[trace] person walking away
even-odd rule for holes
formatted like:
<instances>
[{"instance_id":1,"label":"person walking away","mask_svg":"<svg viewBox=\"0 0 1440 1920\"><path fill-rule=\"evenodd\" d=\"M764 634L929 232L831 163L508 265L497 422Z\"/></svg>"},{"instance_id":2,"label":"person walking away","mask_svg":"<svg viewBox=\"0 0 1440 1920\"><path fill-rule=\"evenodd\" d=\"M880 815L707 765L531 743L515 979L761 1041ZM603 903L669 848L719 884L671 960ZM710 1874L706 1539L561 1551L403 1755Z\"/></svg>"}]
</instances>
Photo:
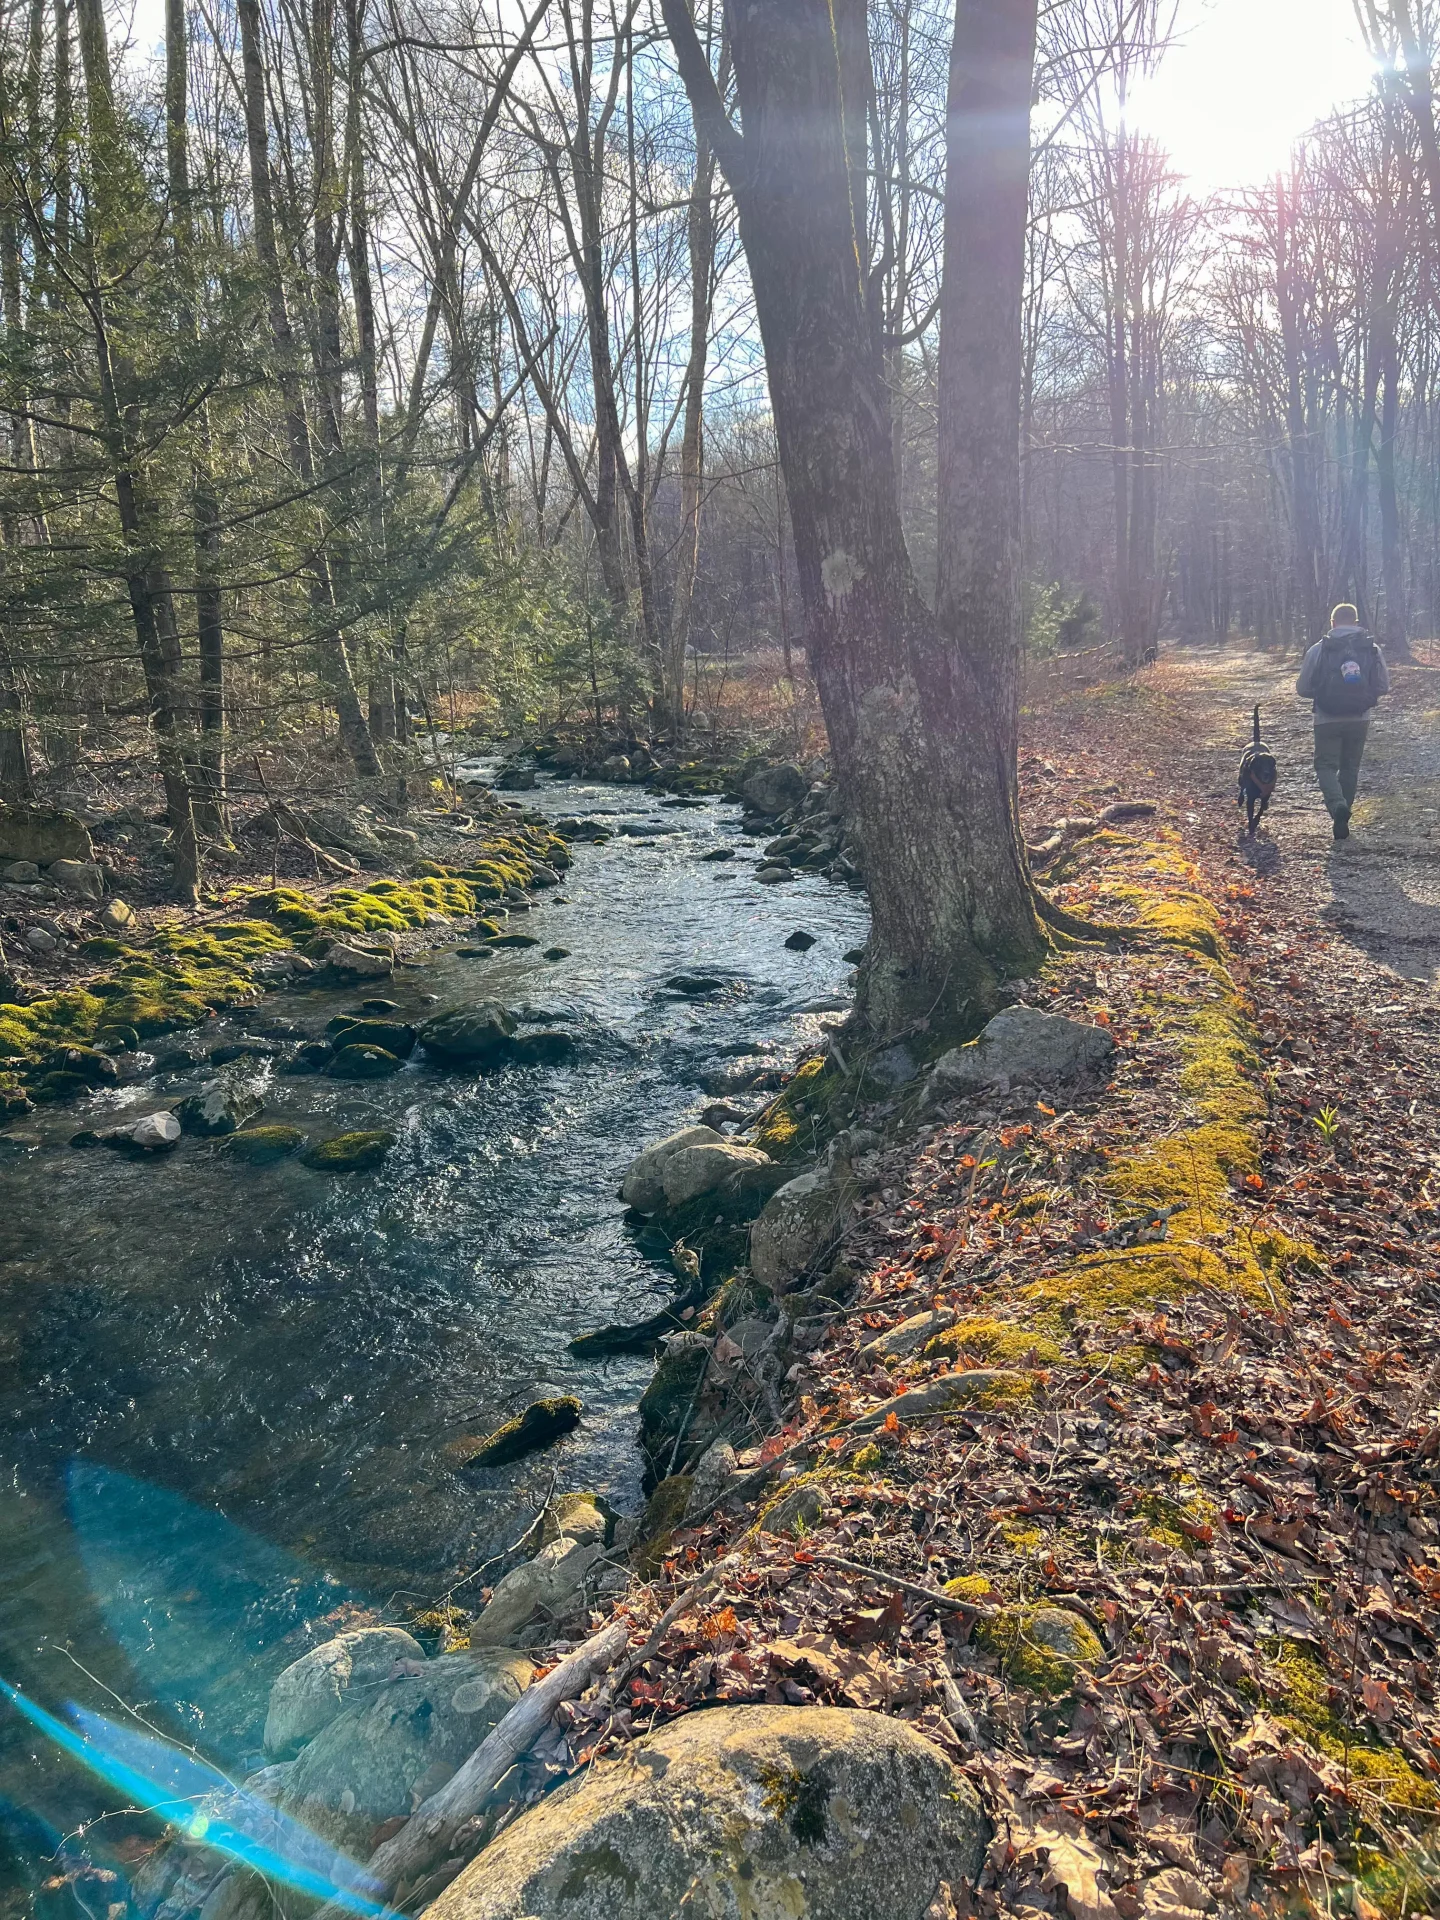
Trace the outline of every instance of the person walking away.
<instances>
[{"instance_id":1,"label":"person walking away","mask_svg":"<svg viewBox=\"0 0 1440 1920\"><path fill-rule=\"evenodd\" d=\"M1381 696L1390 692L1390 680L1383 653L1360 622L1356 606L1343 602L1332 611L1330 631L1307 651L1296 685L1297 697L1314 701L1314 768L1332 822L1334 841L1347 840L1371 711Z\"/></svg>"}]
</instances>

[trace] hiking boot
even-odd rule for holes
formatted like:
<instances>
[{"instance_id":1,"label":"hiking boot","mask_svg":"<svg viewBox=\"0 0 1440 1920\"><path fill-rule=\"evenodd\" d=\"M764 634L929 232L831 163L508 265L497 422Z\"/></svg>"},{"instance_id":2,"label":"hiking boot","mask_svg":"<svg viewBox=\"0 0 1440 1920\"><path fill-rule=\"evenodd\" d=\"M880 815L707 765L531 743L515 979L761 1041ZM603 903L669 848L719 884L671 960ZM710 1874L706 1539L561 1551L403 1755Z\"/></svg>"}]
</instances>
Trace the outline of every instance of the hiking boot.
<instances>
[{"instance_id":1,"label":"hiking boot","mask_svg":"<svg viewBox=\"0 0 1440 1920\"><path fill-rule=\"evenodd\" d=\"M1344 841L1349 838L1349 831L1350 811L1347 807L1335 812L1333 819L1333 837L1336 842Z\"/></svg>"}]
</instances>

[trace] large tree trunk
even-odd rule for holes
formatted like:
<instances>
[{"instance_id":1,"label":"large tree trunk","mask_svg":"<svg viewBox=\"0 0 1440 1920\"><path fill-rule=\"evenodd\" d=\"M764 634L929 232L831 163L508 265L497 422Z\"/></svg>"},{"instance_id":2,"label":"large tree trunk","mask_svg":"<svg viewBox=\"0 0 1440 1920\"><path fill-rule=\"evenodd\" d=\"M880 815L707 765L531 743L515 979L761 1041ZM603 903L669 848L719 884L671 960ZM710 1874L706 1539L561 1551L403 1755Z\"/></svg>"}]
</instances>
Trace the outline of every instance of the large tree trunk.
<instances>
[{"instance_id":1,"label":"large tree trunk","mask_svg":"<svg viewBox=\"0 0 1440 1920\"><path fill-rule=\"evenodd\" d=\"M686 377L685 410L679 460L680 528L664 673L669 725L678 739L684 729L685 666L699 553L699 534L704 465L704 401L712 302L711 287L715 258L714 159L703 136L697 136L696 167L688 211L687 232L691 286L690 348Z\"/></svg>"},{"instance_id":2,"label":"large tree trunk","mask_svg":"<svg viewBox=\"0 0 1440 1920\"><path fill-rule=\"evenodd\" d=\"M974 609L964 631L954 634L919 594L902 532L881 341L868 281L863 222L868 46L864 0L732 0L728 15L744 139L727 120L683 0L664 0L664 17L701 125L735 192L765 352L806 618L807 640L846 809L865 867L874 918L870 955L862 973L859 1015L875 1033L973 1031L994 1003L999 982L1034 963L1043 947L1014 811L1013 740L996 742L996 714L1006 712L1014 673L1011 596L987 607L982 580L1004 580L1013 564L1012 501L1000 511L1004 534L981 533L947 596ZM971 359L977 378L997 381L1015 396L1001 486L1012 490L1018 453L1019 324L991 320L997 292L957 237L948 317L950 366ZM970 204L968 244L984 252L1005 216L965 174L978 160L973 139L951 121L955 203ZM957 111L994 85L982 62L968 69L969 35L1017 8L1034 20L1034 0L990 0L962 9ZM962 456L950 445L952 499L968 492ZM941 548L967 529L941 524Z\"/></svg>"}]
</instances>

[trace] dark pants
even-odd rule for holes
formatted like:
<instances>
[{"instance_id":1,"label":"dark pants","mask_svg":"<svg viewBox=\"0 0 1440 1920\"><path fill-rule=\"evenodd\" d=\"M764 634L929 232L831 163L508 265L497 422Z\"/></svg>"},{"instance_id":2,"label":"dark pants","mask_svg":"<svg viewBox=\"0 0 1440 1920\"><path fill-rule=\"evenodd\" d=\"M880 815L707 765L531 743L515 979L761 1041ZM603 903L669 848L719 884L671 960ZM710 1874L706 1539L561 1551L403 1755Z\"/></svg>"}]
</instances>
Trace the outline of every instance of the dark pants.
<instances>
[{"instance_id":1,"label":"dark pants","mask_svg":"<svg viewBox=\"0 0 1440 1920\"><path fill-rule=\"evenodd\" d=\"M1332 817L1353 807L1370 718L1367 714L1352 718L1316 720L1314 730L1314 767L1325 802Z\"/></svg>"}]
</instances>

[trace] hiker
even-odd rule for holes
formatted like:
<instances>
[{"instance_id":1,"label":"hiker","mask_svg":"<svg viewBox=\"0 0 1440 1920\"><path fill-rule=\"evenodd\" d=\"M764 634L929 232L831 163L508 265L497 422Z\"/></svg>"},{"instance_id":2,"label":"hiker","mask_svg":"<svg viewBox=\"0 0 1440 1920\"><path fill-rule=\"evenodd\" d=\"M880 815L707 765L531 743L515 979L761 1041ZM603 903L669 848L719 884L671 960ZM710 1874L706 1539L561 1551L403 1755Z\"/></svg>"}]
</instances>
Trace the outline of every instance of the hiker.
<instances>
[{"instance_id":1,"label":"hiker","mask_svg":"<svg viewBox=\"0 0 1440 1920\"><path fill-rule=\"evenodd\" d=\"M1314 701L1314 767L1324 799L1332 818L1334 841L1347 840L1371 711L1380 696L1390 692L1390 680L1383 653L1360 622L1356 606L1344 602L1332 610L1330 631L1307 651L1296 685L1297 696Z\"/></svg>"}]
</instances>

